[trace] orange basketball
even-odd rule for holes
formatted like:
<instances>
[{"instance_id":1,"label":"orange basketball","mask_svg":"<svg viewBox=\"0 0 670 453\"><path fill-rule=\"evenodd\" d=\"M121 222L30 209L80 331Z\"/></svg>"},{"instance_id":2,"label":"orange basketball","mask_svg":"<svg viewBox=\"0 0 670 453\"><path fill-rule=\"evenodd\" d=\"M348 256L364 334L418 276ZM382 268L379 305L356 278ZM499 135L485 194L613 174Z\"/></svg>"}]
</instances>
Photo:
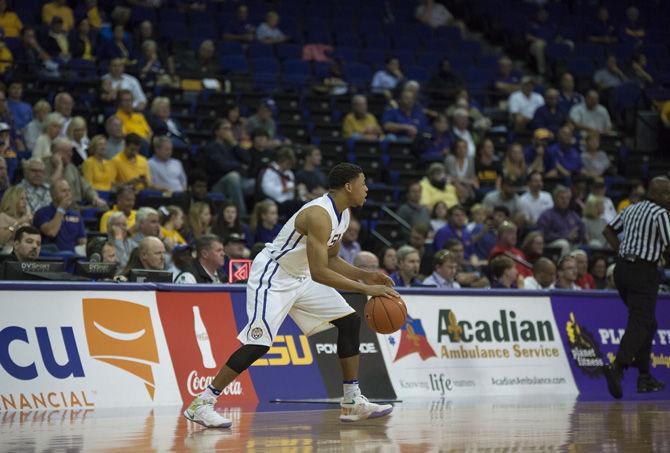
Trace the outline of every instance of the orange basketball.
<instances>
[{"instance_id":1,"label":"orange basketball","mask_svg":"<svg viewBox=\"0 0 670 453\"><path fill-rule=\"evenodd\" d=\"M407 315L407 309L404 301L400 298L393 298L385 296L377 296L369 299L365 307L365 318L368 325L373 331L383 334L389 334L398 330L404 325Z\"/></svg>"}]
</instances>

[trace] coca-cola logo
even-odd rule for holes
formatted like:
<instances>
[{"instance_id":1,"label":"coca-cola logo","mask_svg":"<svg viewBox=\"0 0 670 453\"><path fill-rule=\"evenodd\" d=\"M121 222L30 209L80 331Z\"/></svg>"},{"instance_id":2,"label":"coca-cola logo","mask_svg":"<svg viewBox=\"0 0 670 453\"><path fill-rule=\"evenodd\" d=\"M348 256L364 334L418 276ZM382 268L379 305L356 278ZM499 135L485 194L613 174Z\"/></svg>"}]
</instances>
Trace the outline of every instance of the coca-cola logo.
<instances>
[{"instance_id":1,"label":"coca-cola logo","mask_svg":"<svg viewBox=\"0 0 670 453\"><path fill-rule=\"evenodd\" d=\"M194 370L189 373L187 380L187 388L190 395L195 397L204 391L212 382L215 376L199 376L197 370ZM234 380L222 390L221 395L242 395L243 392L241 382Z\"/></svg>"}]
</instances>

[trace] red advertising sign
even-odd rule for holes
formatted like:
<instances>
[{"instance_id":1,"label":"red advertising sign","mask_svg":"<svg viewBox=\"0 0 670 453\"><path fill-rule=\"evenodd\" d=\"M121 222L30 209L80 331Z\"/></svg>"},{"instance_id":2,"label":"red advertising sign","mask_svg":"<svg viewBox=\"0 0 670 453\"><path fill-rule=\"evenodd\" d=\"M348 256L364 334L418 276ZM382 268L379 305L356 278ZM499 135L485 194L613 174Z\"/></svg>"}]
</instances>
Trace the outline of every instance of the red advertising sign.
<instances>
[{"instance_id":1,"label":"red advertising sign","mask_svg":"<svg viewBox=\"0 0 670 453\"><path fill-rule=\"evenodd\" d=\"M209 385L221 367L240 344L236 337L237 329L229 293L211 293L157 292L157 300L159 312L181 395L184 402L189 402ZM244 373L224 389L218 401L223 405L240 404L257 404L258 399L249 374Z\"/></svg>"}]
</instances>

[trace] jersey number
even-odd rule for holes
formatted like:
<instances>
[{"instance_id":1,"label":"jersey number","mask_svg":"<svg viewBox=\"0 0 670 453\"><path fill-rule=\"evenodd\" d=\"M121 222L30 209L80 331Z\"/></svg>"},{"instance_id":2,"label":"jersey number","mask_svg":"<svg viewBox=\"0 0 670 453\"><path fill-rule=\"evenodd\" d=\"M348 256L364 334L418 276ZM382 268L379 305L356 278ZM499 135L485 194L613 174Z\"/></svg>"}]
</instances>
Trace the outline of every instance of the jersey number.
<instances>
[{"instance_id":1,"label":"jersey number","mask_svg":"<svg viewBox=\"0 0 670 453\"><path fill-rule=\"evenodd\" d=\"M334 246L337 242L342 236L342 234L336 234L336 236L335 234L330 242L329 241L328 247L330 247Z\"/></svg>"}]
</instances>

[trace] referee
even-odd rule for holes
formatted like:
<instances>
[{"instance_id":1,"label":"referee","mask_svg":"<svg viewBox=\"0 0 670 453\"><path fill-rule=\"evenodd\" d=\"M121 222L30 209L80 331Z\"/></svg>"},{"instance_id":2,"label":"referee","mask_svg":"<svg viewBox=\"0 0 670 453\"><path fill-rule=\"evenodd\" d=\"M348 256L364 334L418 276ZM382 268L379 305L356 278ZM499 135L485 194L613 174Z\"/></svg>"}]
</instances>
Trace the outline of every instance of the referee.
<instances>
[{"instance_id":1,"label":"referee","mask_svg":"<svg viewBox=\"0 0 670 453\"><path fill-rule=\"evenodd\" d=\"M617 353L615 362L604 369L610 394L617 399L623 396L622 386L623 372L629 365L638 368L639 374L637 385L638 393L657 392L665 387L664 383L655 379L650 373L650 357L653 341L657 328L655 310L657 297L661 276L658 267L662 255L670 243L670 179L663 177L656 177L651 181L646 199L628 207L617 215L603 231L605 237L614 250L618 250L614 279L618 291L629 312L627 325ZM617 236L623 232L623 237L620 242Z\"/></svg>"}]
</instances>

